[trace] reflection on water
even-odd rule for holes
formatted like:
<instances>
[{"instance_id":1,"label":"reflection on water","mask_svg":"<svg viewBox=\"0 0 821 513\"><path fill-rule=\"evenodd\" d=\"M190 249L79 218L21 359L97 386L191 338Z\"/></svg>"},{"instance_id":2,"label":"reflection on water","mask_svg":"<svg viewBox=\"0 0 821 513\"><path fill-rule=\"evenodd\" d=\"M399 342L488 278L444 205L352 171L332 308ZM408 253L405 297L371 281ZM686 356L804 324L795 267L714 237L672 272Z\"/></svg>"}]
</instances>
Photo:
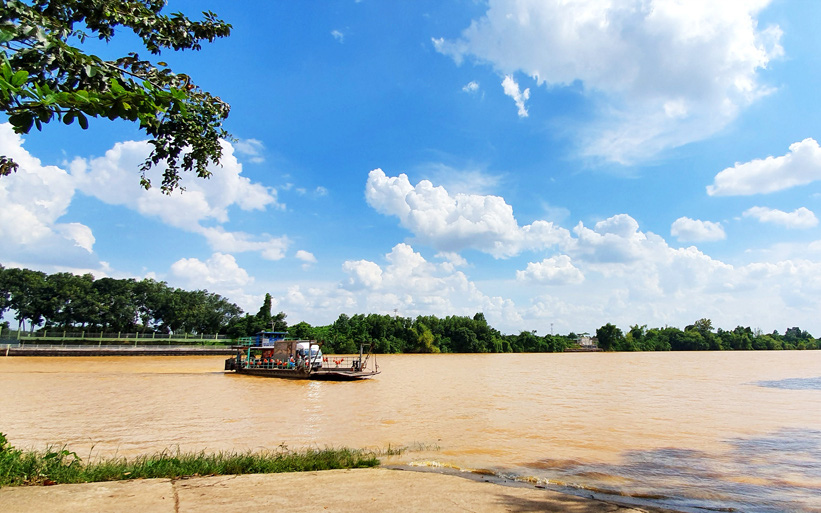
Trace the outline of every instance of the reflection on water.
<instances>
[{"instance_id":1,"label":"reflection on water","mask_svg":"<svg viewBox=\"0 0 821 513\"><path fill-rule=\"evenodd\" d=\"M758 385L764 387L777 388L791 390L821 390L821 377L813 377L811 378L788 378L775 381L762 381L758 382Z\"/></svg>"},{"instance_id":2,"label":"reflection on water","mask_svg":"<svg viewBox=\"0 0 821 513\"><path fill-rule=\"evenodd\" d=\"M383 373L369 382L341 383L281 380L224 374L220 357L0 358L0 428L18 448L66 443L81 456L131 455L177 447L183 450L255 450L286 445L290 448L340 446L371 448L409 446L404 454L384 459L386 463L434 462L443 466L478 469L550 482L551 486L613 494L691 510L734 508L740 511L821 511L821 433L821 389L818 385L821 352L468 355L403 355L378 357Z\"/></svg>"},{"instance_id":3,"label":"reflection on water","mask_svg":"<svg viewBox=\"0 0 821 513\"><path fill-rule=\"evenodd\" d=\"M770 436L728 440L729 451L717 453L694 450L665 448L648 451L627 451L618 465L545 460L533 463L533 469L539 469L548 483L567 484L601 493L642 499L646 502L671 508L768 513L791 511L821 511L821 431L785 429Z\"/></svg>"}]
</instances>

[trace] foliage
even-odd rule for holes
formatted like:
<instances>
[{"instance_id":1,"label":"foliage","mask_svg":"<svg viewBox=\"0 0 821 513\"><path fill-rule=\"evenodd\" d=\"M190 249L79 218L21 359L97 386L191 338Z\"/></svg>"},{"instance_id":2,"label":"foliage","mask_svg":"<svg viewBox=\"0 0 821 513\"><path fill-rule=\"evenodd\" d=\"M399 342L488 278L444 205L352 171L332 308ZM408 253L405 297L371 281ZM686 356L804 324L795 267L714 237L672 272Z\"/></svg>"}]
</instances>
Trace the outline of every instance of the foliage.
<instances>
[{"instance_id":1,"label":"foliage","mask_svg":"<svg viewBox=\"0 0 821 513\"><path fill-rule=\"evenodd\" d=\"M430 353L467 352L490 353L513 352L560 352L573 343L571 338L549 335L541 337L532 332L524 332L519 335L504 335L490 326L481 312L471 316L450 316L443 318L430 315L419 316L414 319L396 316L374 314L349 316L343 313L329 326L312 327L308 323L300 322L289 331L289 335L323 341L323 353L358 353L360 343L371 344L375 353Z\"/></svg>"},{"instance_id":2,"label":"foliage","mask_svg":"<svg viewBox=\"0 0 821 513\"><path fill-rule=\"evenodd\" d=\"M239 307L221 296L204 290L189 291L170 287L165 283L147 279L142 280L105 278L95 279L90 273L80 276L69 273L57 273L50 275L41 272L15 268L5 269L0 266L0 298L9 310L16 312L15 318L21 326L27 320L33 329L39 325L49 328L93 330L125 332L140 332L218 334L243 312Z\"/></svg>"},{"instance_id":3,"label":"foliage","mask_svg":"<svg viewBox=\"0 0 821 513\"><path fill-rule=\"evenodd\" d=\"M162 190L168 194L180 185L180 171L191 171L204 178L210 175L207 165L211 162L218 163L222 155L220 140L229 136L221 124L231 110L226 103L195 85L188 75L175 73L162 61L154 62L140 58L136 51L109 61L80 49L87 38L94 38L109 42L120 29L132 31L151 55L159 55L163 49L200 50L202 42L228 36L232 27L210 12L203 12L203 21L192 21L180 13L163 15L164 0L5 0L0 8L0 110L5 112L16 133L24 134L56 119L67 125L77 122L81 128L88 129L90 118L121 119L134 122L151 138L152 152L140 168L144 188L151 185L146 173L150 168L165 163ZM0 175L8 175L19 167L12 159L0 155Z\"/></svg>"},{"instance_id":4,"label":"foliage","mask_svg":"<svg viewBox=\"0 0 821 513\"><path fill-rule=\"evenodd\" d=\"M176 478L207 475L230 475L256 473L272 473L373 467L379 465L379 461L373 454L358 450L344 449L309 449L302 452L293 452L282 446L276 450L254 453L221 452L214 454L167 451L131 459L121 458L84 463L77 455L64 447L58 450L49 448L42 452L20 451L10 445L4 435L0 432L0 486L93 482L149 478Z\"/></svg>"},{"instance_id":5,"label":"foliage","mask_svg":"<svg viewBox=\"0 0 821 513\"><path fill-rule=\"evenodd\" d=\"M618 328L610 323L608 323L595 331L598 341L598 346L605 351L623 349L624 339L622 331Z\"/></svg>"},{"instance_id":6,"label":"foliage","mask_svg":"<svg viewBox=\"0 0 821 513\"><path fill-rule=\"evenodd\" d=\"M633 325L625 337L619 339L620 330L610 323L596 331L599 338L599 347L605 350L620 351L662 351L747 350L792 350L821 349L821 341L814 339L808 332L797 327L789 328L783 336L775 332L771 334L755 334L751 328L738 326L731 332L720 328L714 333L711 320L703 318L688 326L683 330L673 327L647 329L646 326Z\"/></svg>"}]
</instances>

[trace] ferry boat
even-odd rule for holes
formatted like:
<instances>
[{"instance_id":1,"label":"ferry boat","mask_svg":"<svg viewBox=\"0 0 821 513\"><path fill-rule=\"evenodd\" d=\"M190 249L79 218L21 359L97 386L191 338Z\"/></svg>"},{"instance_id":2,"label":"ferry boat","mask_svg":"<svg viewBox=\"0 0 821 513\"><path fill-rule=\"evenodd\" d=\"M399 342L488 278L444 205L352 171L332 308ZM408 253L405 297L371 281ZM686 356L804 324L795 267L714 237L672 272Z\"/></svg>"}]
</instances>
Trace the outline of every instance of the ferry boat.
<instances>
[{"instance_id":1,"label":"ferry boat","mask_svg":"<svg viewBox=\"0 0 821 513\"><path fill-rule=\"evenodd\" d=\"M256 336L244 340L242 344L232 347L237 352L234 356L225 360L225 370L248 375L294 379L326 380L333 381L352 381L368 379L380 373L376 360L370 350L370 344L361 344L359 354L352 356L323 356L320 342L305 340L285 340L286 332L259 332Z\"/></svg>"}]
</instances>

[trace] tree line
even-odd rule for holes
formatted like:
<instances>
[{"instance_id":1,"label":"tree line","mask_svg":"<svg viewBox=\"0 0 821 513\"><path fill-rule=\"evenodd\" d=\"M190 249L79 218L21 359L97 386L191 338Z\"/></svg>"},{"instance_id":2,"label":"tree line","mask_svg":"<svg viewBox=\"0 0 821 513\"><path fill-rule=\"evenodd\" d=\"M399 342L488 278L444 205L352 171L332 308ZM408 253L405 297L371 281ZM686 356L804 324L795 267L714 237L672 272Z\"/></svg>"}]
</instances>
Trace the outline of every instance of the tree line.
<instances>
[{"instance_id":1,"label":"tree line","mask_svg":"<svg viewBox=\"0 0 821 513\"><path fill-rule=\"evenodd\" d=\"M415 318L375 314L341 315L330 325L313 326L303 320L289 327L285 312L272 313L273 298L267 293L257 314L244 313L240 307L221 296L204 290L186 291L149 278L141 280L104 278L96 279L90 274L57 273L49 275L39 271L12 268L6 269L0 264L0 317L7 311L13 311L19 327L28 322L32 331L36 325L48 329L124 332L224 335L237 339L265 331L287 332L289 337L324 341L323 351L330 353L353 353L358 351L360 343L369 343L376 353L473 353L560 352L578 345L579 336L572 332L566 335L537 335L535 331L522 331L518 334L503 334L489 324L481 312L472 316L419 316ZM788 328L783 335L776 331L766 334L739 325L733 331L714 330L710 319L701 319L681 330L675 327L651 328L634 324L627 333L609 323L596 330L598 347L606 351L768 350L791 349L821 349L821 343L806 331L796 327Z\"/></svg>"},{"instance_id":2,"label":"tree line","mask_svg":"<svg viewBox=\"0 0 821 513\"><path fill-rule=\"evenodd\" d=\"M565 336L555 335L537 336L535 332L524 331L517 335L504 335L488 324L483 313L477 313L473 316L449 316L442 318L431 315L409 318L397 316L373 314L358 314L351 316L342 313L332 325L314 327L304 321L290 327L288 331L290 336L320 340L324 341L323 351L331 353L349 353L358 352L360 343L370 343L375 353L493 353L516 352L560 352L575 343L575 334Z\"/></svg>"},{"instance_id":3,"label":"tree line","mask_svg":"<svg viewBox=\"0 0 821 513\"><path fill-rule=\"evenodd\" d=\"M11 268L7 269L0 265L0 317L8 310L15 312L14 319L18 321L18 330L28 321L31 331L36 325L48 329L81 329L87 331L213 334L225 333L226 327L243 313L241 308L220 295L203 290L188 291L148 278L142 280L105 278L96 279L90 274L78 275L63 272L51 274L25 269Z\"/></svg>"},{"instance_id":4,"label":"tree line","mask_svg":"<svg viewBox=\"0 0 821 513\"><path fill-rule=\"evenodd\" d=\"M798 327L787 328L783 335L776 331L766 334L748 327L738 326L731 331L719 328L714 332L711 320L703 317L683 330L673 327L647 329L646 325L633 325L627 333L609 323L596 330L599 348L608 351L691 351L744 350L790 350L821 349L821 342L806 331Z\"/></svg>"}]
</instances>

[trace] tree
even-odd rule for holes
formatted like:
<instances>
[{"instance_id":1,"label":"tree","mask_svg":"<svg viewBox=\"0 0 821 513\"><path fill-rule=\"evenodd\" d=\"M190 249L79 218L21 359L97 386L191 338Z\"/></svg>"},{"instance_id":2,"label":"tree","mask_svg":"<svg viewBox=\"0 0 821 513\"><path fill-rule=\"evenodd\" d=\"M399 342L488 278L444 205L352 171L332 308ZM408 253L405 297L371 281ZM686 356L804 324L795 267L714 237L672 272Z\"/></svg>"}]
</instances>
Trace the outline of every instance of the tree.
<instances>
[{"instance_id":1,"label":"tree","mask_svg":"<svg viewBox=\"0 0 821 513\"><path fill-rule=\"evenodd\" d=\"M254 333L262 331L274 331L272 324L272 297L270 293L266 293L263 304L255 317L255 325L256 329Z\"/></svg>"},{"instance_id":2,"label":"tree","mask_svg":"<svg viewBox=\"0 0 821 513\"><path fill-rule=\"evenodd\" d=\"M8 279L5 274L5 270L4 266L0 265L0 319L8 307L10 303L11 293L9 289Z\"/></svg>"},{"instance_id":3,"label":"tree","mask_svg":"<svg viewBox=\"0 0 821 513\"><path fill-rule=\"evenodd\" d=\"M315 339L314 330L312 326L308 323L304 321L301 321L290 328L289 335L295 338L302 340L310 340Z\"/></svg>"},{"instance_id":4,"label":"tree","mask_svg":"<svg viewBox=\"0 0 821 513\"><path fill-rule=\"evenodd\" d=\"M610 323L608 323L595 331L598 341L598 346L605 351L617 350L622 346L624 337L621 329Z\"/></svg>"},{"instance_id":5,"label":"tree","mask_svg":"<svg viewBox=\"0 0 821 513\"><path fill-rule=\"evenodd\" d=\"M18 322L18 330L26 320L30 320L30 330L33 331L34 326L42 323L44 314L47 310L47 296L44 292L46 288L46 275L42 272L16 268L4 269L3 275L5 286L9 296L8 308L17 312L15 318Z\"/></svg>"},{"instance_id":6,"label":"tree","mask_svg":"<svg viewBox=\"0 0 821 513\"><path fill-rule=\"evenodd\" d=\"M222 153L220 139L229 137L221 124L231 110L227 103L196 86L188 75L175 73L162 61L155 63L143 59L135 52L113 60L104 60L71 44L82 45L89 36L109 42L118 29L131 29L150 54L159 55L163 49L200 50L202 41L229 36L231 27L211 12L203 12L204 21L192 21L180 13L162 15L165 0L4 0L0 10L0 107L17 133L24 134L56 119L69 126L75 121L86 130L89 116L134 121L151 138L152 152L141 166L141 184L146 188L152 186L145 173L157 164L166 163L161 189L168 194L178 187L182 171L194 171L198 177L210 177L209 162L219 163ZM0 176L16 171L18 165L6 156L0 156Z\"/></svg>"}]
</instances>

